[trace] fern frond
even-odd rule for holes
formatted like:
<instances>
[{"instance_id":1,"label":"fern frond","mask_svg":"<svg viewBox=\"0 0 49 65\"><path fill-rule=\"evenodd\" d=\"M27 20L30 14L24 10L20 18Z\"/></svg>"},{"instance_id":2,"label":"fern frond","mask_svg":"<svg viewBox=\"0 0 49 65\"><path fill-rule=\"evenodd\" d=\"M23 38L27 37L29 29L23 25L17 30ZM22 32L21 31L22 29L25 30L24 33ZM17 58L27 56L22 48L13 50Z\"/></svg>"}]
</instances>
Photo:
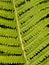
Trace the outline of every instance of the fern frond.
<instances>
[{"instance_id":1,"label":"fern frond","mask_svg":"<svg viewBox=\"0 0 49 65\"><path fill-rule=\"evenodd\" d=\"M0 65L49 65L49 0L0 0Z\"/></svg>"}]
</instances>

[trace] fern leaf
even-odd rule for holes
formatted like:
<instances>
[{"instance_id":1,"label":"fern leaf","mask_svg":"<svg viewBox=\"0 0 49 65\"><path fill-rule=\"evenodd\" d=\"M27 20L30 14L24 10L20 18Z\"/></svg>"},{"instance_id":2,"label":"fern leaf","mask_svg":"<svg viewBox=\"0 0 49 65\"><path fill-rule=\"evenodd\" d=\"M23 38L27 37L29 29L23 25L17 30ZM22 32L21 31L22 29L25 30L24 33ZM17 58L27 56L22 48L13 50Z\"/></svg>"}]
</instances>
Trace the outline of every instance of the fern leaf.
<instances>
[{"instance_id":1,"label":"fern leaf","mask_svg":"<svg viewBox=\"0 0 49 65\"><path fill-rule=\"evenodd\" d=\"M49 65L49 0L0 0L0 65Z\"/></svg>"}]
</instances>

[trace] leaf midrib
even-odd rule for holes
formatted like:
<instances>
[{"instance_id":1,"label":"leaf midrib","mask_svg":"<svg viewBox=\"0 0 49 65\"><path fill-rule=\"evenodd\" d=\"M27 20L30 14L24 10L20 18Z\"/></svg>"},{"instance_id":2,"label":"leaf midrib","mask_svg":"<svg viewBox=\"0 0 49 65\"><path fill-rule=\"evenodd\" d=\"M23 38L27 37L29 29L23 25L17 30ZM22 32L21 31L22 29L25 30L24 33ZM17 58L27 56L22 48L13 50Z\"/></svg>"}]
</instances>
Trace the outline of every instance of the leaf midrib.
<instances>
[{"instance_id":1,"label":"leaf midrib","mask_svg":"<svg viewBox=\"0 0 49 65\"><path fill-rule=\"evenodd\" d=\"M23 42L22 43L22 38L21 34L20 29L18 18L17 11L15 5L15 0L11 0L13 1L13 5L15 12L14 11L15 15L15 18L17 26L18 34L19 40L21 44L21 46L23 53L25 60L27 65L29 65L26 55Z\"/></svg>"}]
</instances>

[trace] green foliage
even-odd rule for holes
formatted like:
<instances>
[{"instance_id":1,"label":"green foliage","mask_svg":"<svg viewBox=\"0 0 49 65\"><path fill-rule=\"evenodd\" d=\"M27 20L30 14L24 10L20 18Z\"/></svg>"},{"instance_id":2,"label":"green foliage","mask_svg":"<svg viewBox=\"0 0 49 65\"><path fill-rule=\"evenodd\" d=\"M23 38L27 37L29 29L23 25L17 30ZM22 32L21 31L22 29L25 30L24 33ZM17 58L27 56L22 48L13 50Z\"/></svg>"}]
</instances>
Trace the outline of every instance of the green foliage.
<instances>
[{"instance_id":1,"label":"green foliage","mask_svg":"<svg viewBox=\"0 0 49 65\"><path fill-rule=\"evenodd\" d=\"M0 65L49 65L49 0L0 0Z\"/></svg>"}]
</instances>

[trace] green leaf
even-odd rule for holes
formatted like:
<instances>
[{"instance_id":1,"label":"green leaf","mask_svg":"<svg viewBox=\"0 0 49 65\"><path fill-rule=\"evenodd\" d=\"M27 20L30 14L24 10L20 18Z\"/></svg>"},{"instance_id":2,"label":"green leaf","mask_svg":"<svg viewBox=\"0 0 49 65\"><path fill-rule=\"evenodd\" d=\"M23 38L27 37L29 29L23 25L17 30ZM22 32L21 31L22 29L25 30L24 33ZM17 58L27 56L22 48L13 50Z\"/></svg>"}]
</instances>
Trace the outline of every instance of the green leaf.
<instances>
[{"instance_id":1,"label":"green leaf","mask_svg":"<svg viewBox=\"0 0 49 65\"><path fill-rule=\"evenodd\" d=\"M0 0L0 65L49 65L49 0Z\"/></svg>"}]
</instances>

